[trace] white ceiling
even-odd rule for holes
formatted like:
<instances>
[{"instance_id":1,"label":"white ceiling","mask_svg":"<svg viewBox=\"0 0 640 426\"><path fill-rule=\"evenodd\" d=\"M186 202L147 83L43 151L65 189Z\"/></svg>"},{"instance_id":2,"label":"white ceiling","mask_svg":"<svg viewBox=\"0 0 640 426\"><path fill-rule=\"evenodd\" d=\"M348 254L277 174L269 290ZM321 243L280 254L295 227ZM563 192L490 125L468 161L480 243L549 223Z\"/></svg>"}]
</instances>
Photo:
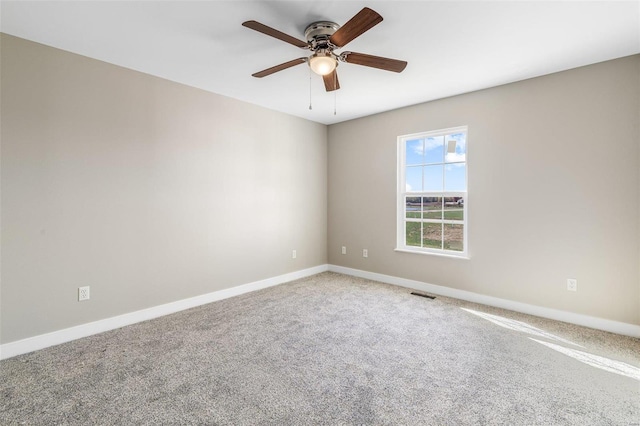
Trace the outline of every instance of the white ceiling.
<instances>
[{"instance_id":1,"label":"white ceiling","mask_svg":"<svg viewBox=\"0 0 640 426\"><path fill-rule=\"evenodd\" d=\"M6 33L322 123L328 124L616 58L640 53L640 2L636 1L530 1L467 1L314 1L74 1L4 1L0 2L1 30ZM301 39L306 26L313 21L328 20L343 24L366 5L383 15L384 21L341 49L406 60L409 64L404 73L398 74L351 64L342 64L338 67L341 89L334 94L325 92L321 77L313 75L311 85L309 68L303 64L260 79L251 77L252 73L295 58L308 55L306 51L241 26L241 22L253 19ZM313 110L309 110L310 88ZM334 116L334 100L338 111Z\"/></svg>"}]
</instances>

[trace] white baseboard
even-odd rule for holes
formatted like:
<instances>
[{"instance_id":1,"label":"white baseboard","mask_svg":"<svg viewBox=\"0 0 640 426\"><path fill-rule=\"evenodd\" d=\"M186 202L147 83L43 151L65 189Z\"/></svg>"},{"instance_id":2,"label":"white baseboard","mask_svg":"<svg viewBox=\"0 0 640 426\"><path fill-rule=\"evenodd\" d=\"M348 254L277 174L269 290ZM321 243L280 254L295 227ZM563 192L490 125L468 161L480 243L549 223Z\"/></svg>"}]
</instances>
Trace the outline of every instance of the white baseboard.
<instances>
[{"instance_id":1,"label":"white baseboard","mask_svg":"<svg viewBox=\"0 0 640 426\"><path fill-rule=\"evenodd\" d=\"M640 326L596 317L522 303L452 288L382 274L355 269L334 265L329 265L329 271L377 281L418 290L439 295L510 310L596 329L633 337L640 338Z\"/></svg>"},{"instance_id":2,"label":"white baseboard","mask_svg":"<svg viewBox=\"0 0 640 426\"><path fill-rule=\"evenodd\" d=\"M40 335L0 345L0 360L111 330L235 296L262 289L328 271L364 278L440 295L515 311L633 337L640 338L640 326L579 314L512 301L447 287L371 272L334 265L326 264L238 286L125 314Z\"/></svg>"},{"instance_id":3,"label":"white baseboard","mask_svg":"<svg viewBox=\"0 0 640 426\"><path fill-rule=\"evenodd\" d=\"M329 270L326 264L238 286L145 309L52 332L0 345L0 360L78 339L162 316L216 301L281 284L298 279L314 275Z\"/></svg>"}]
</instances>

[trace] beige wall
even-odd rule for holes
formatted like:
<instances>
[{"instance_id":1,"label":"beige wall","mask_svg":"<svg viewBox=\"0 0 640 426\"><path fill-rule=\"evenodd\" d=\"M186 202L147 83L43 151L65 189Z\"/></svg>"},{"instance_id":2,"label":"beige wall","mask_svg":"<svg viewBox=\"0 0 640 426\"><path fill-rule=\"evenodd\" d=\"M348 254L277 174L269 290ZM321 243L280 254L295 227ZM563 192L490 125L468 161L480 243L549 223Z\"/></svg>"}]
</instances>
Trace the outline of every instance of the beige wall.
<instances>
[{"instance_id":1,"label":"beige wall","mask_svg":"<svg viewBox=\"0 0 640 426\"><path fill-rule=\"evenodd\" d=\"M322 125L2 34L1 87L2 158L1 163L1 343L33 336L326 263L326 161L327 127ZM77 303L77 287L91 286L91 301ZM297 249L297 260L291 260L291 249Z\"/></svg>"},{"instance_id":2,"label":"beige wall","mask_svg":"<svg viewBox=\"0 0 640 426\"><path fill-rule=\"evenodd\" d=\"M630 57L329 126L321 125L9 36L1 35L1 221L0 344L327 263L402 277L532 304L640 325L640 56ZM395 252L396 178L396 136L459 125L469 125L470 261ZM91 285L91 302L77 303L77 286ZM578 278L578 293L565 291L568 277ZM362 247L369 249L369 259L361 258ZM348 247L348 255L339 254L342 244ZM298 251L298 259L291 260L292 248ZM327 210L327 164L329 173Z\"/></svg>"},{"instance_id":3,"label":"beige wall","mask_svg":"<svg viewBox=\"0 0 640 426\"><path fill-rule=\"evenodd\" d=\"M328 250L330 263L440 285L531 304L640 325L639 229L640 159L640 56L634 56L415 106L329 126L329 225ZM396 136L468 124L469 197L468 201L470 260L465 260L396 252ZM578 279L578 293L566 291L566 278ZM348 255L339 254L342 245L348 246ZM369 258L362 258L362 248L369 249Z\"/></svg>"}]
</instances>

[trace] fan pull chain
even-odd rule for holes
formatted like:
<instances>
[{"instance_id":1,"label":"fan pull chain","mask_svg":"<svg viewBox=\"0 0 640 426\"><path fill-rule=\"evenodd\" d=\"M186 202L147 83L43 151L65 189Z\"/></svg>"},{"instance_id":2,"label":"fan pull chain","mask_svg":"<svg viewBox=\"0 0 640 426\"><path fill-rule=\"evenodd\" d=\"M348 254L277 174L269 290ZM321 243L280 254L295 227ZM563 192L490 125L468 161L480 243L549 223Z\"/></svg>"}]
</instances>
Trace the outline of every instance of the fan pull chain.
<instances>
[{"instance_id":1,"label":"fan pull chain","mask_svg":"<svg viewBox=\"0 0 640 426\"><path fill-rule=\"evenodd\" d=\"M309 110L312 110L312 75L311 68L309 68Z\"/></svg>"},{"instance_id":2,"label":"fan pull chain","mask_svg":"<svg viewBox=\"0 0 640 426\"><path fill-rule=\"evenodd\" d=\"M333 91L334 97L334 116L337 115L337 90L335 90ZM333 76L334 74L334 88L337 87L337 74L334 70Z\"/></svg>"}]
</instances>

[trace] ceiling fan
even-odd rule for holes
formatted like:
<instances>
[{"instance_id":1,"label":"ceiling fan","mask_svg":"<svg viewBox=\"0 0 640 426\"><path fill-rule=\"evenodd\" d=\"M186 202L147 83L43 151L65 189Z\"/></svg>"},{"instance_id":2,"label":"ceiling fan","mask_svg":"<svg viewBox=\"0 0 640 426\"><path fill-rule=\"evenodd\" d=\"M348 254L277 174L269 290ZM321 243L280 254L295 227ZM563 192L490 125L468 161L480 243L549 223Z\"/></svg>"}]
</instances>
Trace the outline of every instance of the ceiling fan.
<instances>
[{"instance_id":1,"label":"ceiling fan","mask_svg":"<svg viewBox=\"0 0 640 426\"><path fill-rule=\"evenodd\" d=\"M303 41L270 27L253 20L245 22L241 25L278 39L303 49L307 49L313 52L309 57L301 57L266 69L253 74L253 77L261 78L303 63L307 63L313 72L323 77L326 92L340 89L336 68L340 62L361 65L399 73L405 69L407 62L394 59L347 51L338 54L333 51L341 48L379 23L383 20L382 16L370 8L365 7L341 27L336 23L328 21L320 21L311 23L305 30L305 37L308 41Z\"/></svg>"}]
</instances>

